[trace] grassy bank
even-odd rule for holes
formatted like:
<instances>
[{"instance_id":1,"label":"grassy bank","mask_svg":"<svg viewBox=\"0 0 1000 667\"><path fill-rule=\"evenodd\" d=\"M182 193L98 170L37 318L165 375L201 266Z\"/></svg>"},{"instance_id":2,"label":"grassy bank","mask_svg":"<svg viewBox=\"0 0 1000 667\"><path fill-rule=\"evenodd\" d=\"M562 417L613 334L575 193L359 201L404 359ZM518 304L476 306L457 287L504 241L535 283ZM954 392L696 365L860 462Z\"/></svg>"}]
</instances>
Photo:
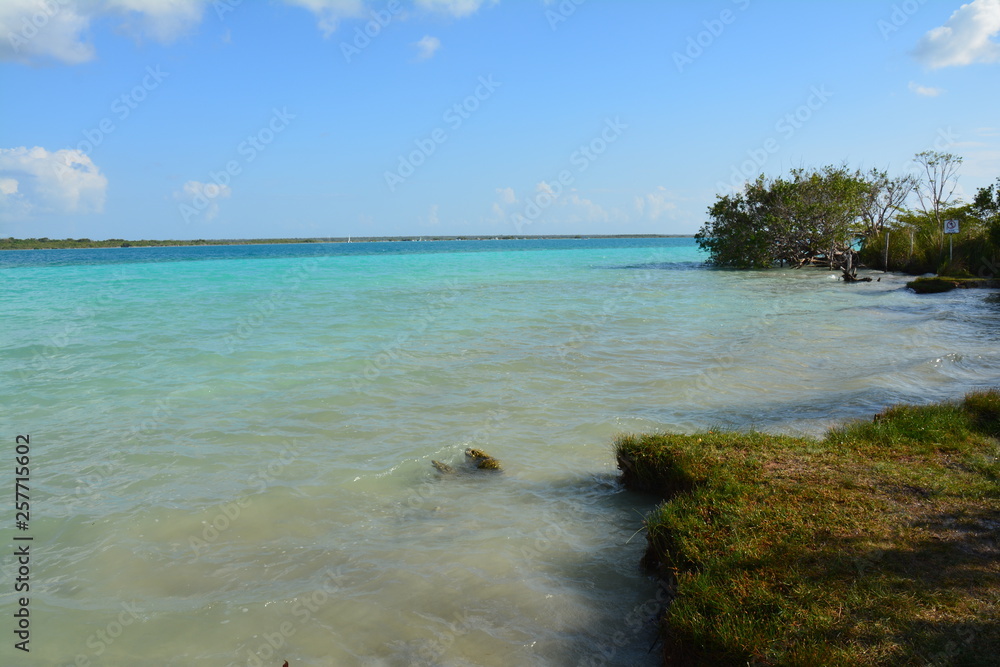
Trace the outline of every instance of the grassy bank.
<instances>
[{"instance_id":1,"label":"grassy bank","mask_svg":"<svg viewBox=\"0 0 1000 667\"><path fill-rule=\"evenodd\" d=\"M919 294L940 293L962 288L995 288L1000 287L1000 280L994 279L942 276L924 277L908 282L907 286Z\"/></svg>"},{"instance_id":2,"label":"grassy bank","mask_svg":"<svg viewBox=\"0 0 1000 667\"><path fill-rule=\"evenodd\" d=\"M643 564L675 583L676 596L661 623L667 665L996 665L1000 649L1000 392L969 394L961 403L890 408L873 419L832 430L822 439L730 432L687 435L623 435L616 440L616 455L627 488L661 494L667 499L646 518L648 548Z\"/></svg>"}]
</instances>

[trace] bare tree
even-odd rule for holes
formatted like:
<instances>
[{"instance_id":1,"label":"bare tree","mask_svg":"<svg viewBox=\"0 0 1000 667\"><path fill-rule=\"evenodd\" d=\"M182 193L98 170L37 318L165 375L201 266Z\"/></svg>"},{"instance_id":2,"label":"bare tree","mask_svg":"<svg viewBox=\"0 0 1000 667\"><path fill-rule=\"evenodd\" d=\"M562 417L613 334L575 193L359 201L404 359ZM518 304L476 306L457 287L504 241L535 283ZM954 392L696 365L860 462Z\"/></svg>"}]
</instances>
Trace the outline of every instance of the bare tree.
<instances>
[{"instance_id":1,"label":"bare tree","mask_svg":"<svg viewBox=\"0 0 1000 667\"><path fill-rule=\"evenodd\" d=\"M910 194L918 186L918 178L914 175L907 175L890 178L887 171L874 168L866 175L859 170L856 174L856 178L866 181L869 186L866 191L861 210L861 217L865 226L864 234L868 239L880 235L883 229L894 217Z\"/></svg>"},{"instance_id":2,"label":"bare tree","mask_svg":"<svg viewBox=\"0 0 1000 667\"><path fill-rule=\"evenodd\" d=\"M916 188L916 193L923 212L934 219L937 224L942 227L941 211L948 208L956 202L952 198L957 185L957 171L963 160L962 156L936 151L924 151L916 155L914 159L917 164L923 167L925 180L921 179Z\"/></svg>"}]
</instances>

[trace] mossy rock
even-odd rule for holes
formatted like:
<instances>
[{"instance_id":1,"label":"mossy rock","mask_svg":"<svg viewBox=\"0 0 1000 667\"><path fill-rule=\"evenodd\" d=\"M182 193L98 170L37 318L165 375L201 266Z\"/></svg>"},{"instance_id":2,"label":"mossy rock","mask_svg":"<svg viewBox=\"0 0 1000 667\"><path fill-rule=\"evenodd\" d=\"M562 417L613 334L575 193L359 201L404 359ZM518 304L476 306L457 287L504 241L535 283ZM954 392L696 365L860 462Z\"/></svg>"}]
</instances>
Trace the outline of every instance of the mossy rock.
<instances>
[{"instance_id":1,"label":"mossy rock","mask_svg":"<svg viewBox=\"0 0 1000 667\"><path fill-rule=\"evenodd\" d=\"M465 451L465 456L472 462L476 469L483 470L501 471L502 467L497 459L480 450L470 448Z\"/></svg>"},{"instance_id":2,"label":"mossy rock","mask_svg":"<svg viewBox=\"0 0 1000 667\"><path fill-rule=\"evenodd\" d=\"M465 451L466 463L467 465L457 469L450 465L436 460L432 460L432 465L439 473L447 475L454 474L464 471L475 471L480 470L497 472L502 471L502 466L496 458L478 449L469 448Z\"/></svg>"}]
</instances>

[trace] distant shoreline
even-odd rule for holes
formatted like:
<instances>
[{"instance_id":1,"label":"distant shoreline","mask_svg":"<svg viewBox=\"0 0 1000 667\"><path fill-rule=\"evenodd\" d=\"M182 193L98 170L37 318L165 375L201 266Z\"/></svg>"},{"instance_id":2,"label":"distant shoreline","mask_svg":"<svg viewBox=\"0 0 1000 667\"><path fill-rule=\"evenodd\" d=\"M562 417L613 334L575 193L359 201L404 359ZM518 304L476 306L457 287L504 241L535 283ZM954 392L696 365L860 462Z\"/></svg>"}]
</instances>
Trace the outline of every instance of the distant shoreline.
<instances>
[{"instance_id":1,"label":"distant shoreline","mask_svg":"<svg viewBox=\"0 0 1000 667\"><path fill-rule=\"evenodd\" d=\"M213 246L236 245L328 243L369 242L473 241L504 240L562 240L617 239L680 238L693 238L694 234L611 234L607 235L516 235L396 236L375 237L371 236L253 239L143 240L109 239L105 240L32 238L28 239L0 238L0 250L82 249L112 248L160 247Z\"/></svg>"}]
</instances>

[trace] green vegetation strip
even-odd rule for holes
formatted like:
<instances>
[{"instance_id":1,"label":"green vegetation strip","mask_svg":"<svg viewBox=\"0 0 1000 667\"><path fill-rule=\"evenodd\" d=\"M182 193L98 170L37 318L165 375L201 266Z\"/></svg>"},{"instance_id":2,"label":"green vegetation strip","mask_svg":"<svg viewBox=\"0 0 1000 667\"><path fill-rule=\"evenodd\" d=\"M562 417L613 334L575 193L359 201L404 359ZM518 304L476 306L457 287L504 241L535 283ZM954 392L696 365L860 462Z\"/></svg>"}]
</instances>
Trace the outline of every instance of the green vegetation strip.
<instances>
[{"instance_id":1,"label":"green vegetation strip","mask_svg":"<svg viewBox=\"0 0 1000 667\"><path fill-rule=\"evenodd\" d=\"M947 292L959 288L995 288L1000 287L1000 280L964 277L934 276L936 277L924 277L908 282L907 286L919 294L938 293Z\"/></svg>"},{"instance_id":2,"label":"green vegetation strip","mask_svg":"<svg viewBox=\"0 0 1000 667\"><path fill-rule=\"evenodd\" d=\"M667 499L646 518L648 546L644 564L672 582L677 594L661 622L666 665L997 665L1000 645L1000 391L970 393L961 403L892 407L868 421L833 429L822 440L757 433L709 432L691 435L619 435L616 453L624 484L632 490L660 493Z\"/></svg>"},{"instance_id":3,"label":"green vegetation strip","mask_svg":"<svg viewBox=\"0 0 1000 667\"><path fill-rule=\"evenodd\" d=\"M691 238L691 235L663 234L616 234L612 235L595 235L495 236L406 236L384 237L327 237L305 238L182 240L128 240L120 239L92 240L88 238L70 239L28 238L29 239L0 238L0 250L19 250L93 248L228 245L320 243L411 241L420 241L513 240L536 239L626 239L664 238Z\"/></svg>"}]
</instances>

